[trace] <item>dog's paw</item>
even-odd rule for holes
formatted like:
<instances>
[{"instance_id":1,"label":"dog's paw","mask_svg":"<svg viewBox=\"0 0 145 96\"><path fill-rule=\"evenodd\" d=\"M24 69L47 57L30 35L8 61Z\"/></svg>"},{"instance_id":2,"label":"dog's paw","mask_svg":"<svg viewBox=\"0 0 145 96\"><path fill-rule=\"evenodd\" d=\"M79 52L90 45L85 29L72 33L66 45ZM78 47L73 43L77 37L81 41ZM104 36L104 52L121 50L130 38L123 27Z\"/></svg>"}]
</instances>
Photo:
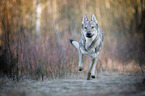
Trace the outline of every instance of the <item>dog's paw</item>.
<instances>
[{"instance_id":1,"label":"dog's paw","mask_svg":"<svg viewBox=\"0 0 145 96\"><path fill-rule=\"evenodd\" d=\"M95 79L95 75L91 75L91 78Z\"/></svg>"},{"instance_id":2,"label":"dog's paw","mask_svg":"<svg viewBox=\"0 0 145 96\"><path fill-rule=\"evenodd\" d=\"M79 71L82 71L84 69L79 69Z\"/></svg>"},{"instance_id":3,"label":"dog's paw","mask_svg":"<svg viewBox=\"0 0 145 96\"><path fill-rule=\"evenodd\" d=\"M77 70L81 71L85 68L83 67L79 67L79 69Z\"/></svg>"},{"instance_id":4,"label":"dog's paw","mask_svg":"<svg viewBox=\"0 0 145 96\"><path fill-rule=\"evenodd\" d=\"M79 47L79 42L75 41L71 39L70 38L70 42L78 51Z\"/></svg>"}]
</instances>

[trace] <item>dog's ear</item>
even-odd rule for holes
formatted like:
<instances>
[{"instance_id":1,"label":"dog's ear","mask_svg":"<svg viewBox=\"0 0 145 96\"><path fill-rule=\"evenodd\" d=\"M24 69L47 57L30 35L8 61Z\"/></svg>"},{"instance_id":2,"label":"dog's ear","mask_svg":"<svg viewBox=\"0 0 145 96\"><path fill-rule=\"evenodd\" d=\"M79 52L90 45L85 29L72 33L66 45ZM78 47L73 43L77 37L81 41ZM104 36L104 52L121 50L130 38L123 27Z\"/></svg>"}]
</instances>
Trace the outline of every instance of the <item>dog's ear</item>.
<instances>
[{"instance_id":1,"label":"dog's ear","mask_svg":"<svg viewBox=\"0 0 145 96\"><path fill-rule=\"evenodd\" d=\"M96 18L94 14L92 14L92 16L91 20L95 22L97 24L98 24Z\"/></svg>"},{"instance_id":2,"label":"dog's ear","mask_svg":"<svg viewBox=\"0 0 145 96\"><path fill-rule=\"evenodd\" d=\"M83 24L88 20L86 14L84 14L82 24Z\"/></svg>"}]
</instances>

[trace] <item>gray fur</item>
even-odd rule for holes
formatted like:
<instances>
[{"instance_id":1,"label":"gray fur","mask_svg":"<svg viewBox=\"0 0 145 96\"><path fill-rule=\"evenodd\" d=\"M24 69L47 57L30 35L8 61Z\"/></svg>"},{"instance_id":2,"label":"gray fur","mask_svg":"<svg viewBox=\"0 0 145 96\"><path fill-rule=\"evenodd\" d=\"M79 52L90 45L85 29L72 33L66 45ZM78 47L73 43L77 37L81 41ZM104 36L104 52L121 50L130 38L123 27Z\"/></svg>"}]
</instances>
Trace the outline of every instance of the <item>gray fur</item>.
<instances>
[{"instance_id":1,"label":"gray fur","mask_svg":"<svg viewBox=\"0 0 145 96\"><path fill-rule=\"evenodd\" d=\"M86 55L91 57L90 67L89 68L87 77L88 81L90 78L90 74L94 79L95 73L95 69L97 61L99 57L99 55L103 45L104 36L103 35L103 31L98 27L98 23L94 14L93 13L91 20L92 21L88 21L87 17L88 16L84 15L82 22L81 37L79 42L71 40L71 44L78 50L79 54L79 70L83 70L84 66L83 65L83 55ZM76 45L77 47L77 48L75 47Z\"/></svg>"}]
</instances>

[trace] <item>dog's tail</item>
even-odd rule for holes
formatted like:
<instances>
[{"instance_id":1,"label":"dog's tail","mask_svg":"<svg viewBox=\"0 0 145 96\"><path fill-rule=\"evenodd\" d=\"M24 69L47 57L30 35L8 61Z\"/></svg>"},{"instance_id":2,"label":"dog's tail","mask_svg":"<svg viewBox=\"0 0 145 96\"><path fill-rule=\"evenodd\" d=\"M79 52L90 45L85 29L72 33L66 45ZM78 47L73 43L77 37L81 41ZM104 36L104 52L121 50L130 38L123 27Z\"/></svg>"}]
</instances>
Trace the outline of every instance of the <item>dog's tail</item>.
<instances>
[{"instance_id":1,"label":"dog's tail","mask_svg":"<svg viewBox=\"0 0 145 96\"><path fill-rule=\"evenodd\" d=\"M79 47L79 42L75 41L71 39L70 38L70 42L78 51Z\"/></svg>"}]
</instances>

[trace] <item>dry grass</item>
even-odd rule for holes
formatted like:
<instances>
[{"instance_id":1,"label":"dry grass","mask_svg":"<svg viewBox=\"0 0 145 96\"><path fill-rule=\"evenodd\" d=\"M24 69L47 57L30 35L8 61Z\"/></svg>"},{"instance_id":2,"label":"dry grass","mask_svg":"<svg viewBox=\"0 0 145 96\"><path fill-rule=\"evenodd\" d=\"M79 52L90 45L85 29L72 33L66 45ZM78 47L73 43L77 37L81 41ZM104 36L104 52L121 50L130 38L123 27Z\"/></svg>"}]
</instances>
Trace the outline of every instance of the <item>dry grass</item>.
<instances>
[{"instance_id":1,"label":"dry grass","mask_svg":"<svg viewBox=\"0 0 145 96\"><path fill-rule=\"evenodd\" d=\"M133 0L133 2L130 0L125 1L99 0L82 0L64 1L54 0L51 2L48 0L43 0L39 2L43 10L42 11L40 17L42 18L37 18L36 10L37 6L35 0L29 1L29 5L27 1L6 0L8 1L0 1L0 5L2 5L0 8L0 28L1 26L0 33L0 53L2 65L0 67L0 73L10 75L14 77L28 74L37 79L41 78L43 80L45 76L49 78L60 78L71 74L78 73L78 55L77 51L73 48L69 42L69 39L74 39L79 41L81 28L81 24L82 18L85 12L89 19L93 12L96 16L100 27L104 32L104 43L100 58L98 62L97 73L106 70L111 70L125 72L137 72L139 71L144 72L145 50L144 42L145 38L144 31L144 1L142 4L142 0ZM88 68L90 60L86 56L84 60L85 68L84 72L86 72ZM40 19L40 23L41 25L38 33L36 20Z\"/></svg>"}]
</instances>

